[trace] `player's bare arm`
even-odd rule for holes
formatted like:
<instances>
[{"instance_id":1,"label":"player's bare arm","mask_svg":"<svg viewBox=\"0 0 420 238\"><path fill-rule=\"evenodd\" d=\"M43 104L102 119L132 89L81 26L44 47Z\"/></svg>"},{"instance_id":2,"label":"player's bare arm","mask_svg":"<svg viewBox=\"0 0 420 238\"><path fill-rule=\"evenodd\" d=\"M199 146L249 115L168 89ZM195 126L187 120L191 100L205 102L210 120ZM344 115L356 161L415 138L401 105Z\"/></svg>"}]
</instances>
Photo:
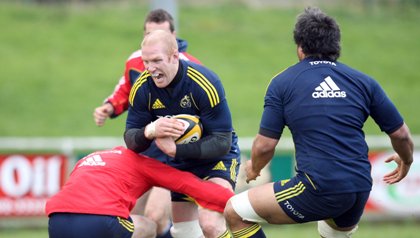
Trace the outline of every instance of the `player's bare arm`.
<instances>
[{"instance_id":1,"label":"player's bare arm","mask_svg":"<svg viewBox=\"0 0 420 238\"><path fill-rule=\"evenodd\" d=\"M267 165L274 155L276 144L277 146L278 140L274 139L258 134L255 139L252 146L251 162L247 163L246 170L247 177L246 181L248 184L251 180L255 180L260 174L260 171Z\"/></svg>"},{"instance_id":2,"label":"player's bare arm","mask_svg":"<svg viewBox=\"0 0 420 238\"><path fill-rule=\"evenodd\" d=\"M405 122L399 129L389 135L392 145L394 149L397 153L389 157L385 162L389 163L393 161L397 164L397 168L396 168L391 172L385 175L383 179L386 183L391 184L397 183L403 179L408 173L411 165L413 161L413 142L408 128Z\"/></svg>"},{"instance_id":3,"label":"player's bare arm","mask_svg":"<svg viewBox=\"0 0 420 238\"><path fill-rule=\"evenodd\" d=\"M166 154L172 157L175 157L176 153L176 145L174 139L170 137L157 137L155 141L157 146Z\"/></svg>"}]
</instances>

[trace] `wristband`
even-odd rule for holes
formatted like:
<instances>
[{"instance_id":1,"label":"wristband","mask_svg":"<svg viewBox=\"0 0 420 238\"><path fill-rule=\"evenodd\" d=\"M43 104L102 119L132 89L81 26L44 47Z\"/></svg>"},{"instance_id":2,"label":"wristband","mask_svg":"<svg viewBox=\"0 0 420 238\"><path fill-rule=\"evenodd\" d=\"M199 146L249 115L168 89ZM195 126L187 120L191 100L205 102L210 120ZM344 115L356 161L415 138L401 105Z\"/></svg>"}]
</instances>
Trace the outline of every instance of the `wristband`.
<instances>
[{"instance_id":1,"label":"wristband","mask_svg":"<svg viewBox=\"0 0 420 238\"><path fill-rule=\"evenodd\" d=\"M151 140L155 138L155 134L156 128L155 122L152 122L146 126L145 129L144 133L146 138Z\"/></svg>"}]
</instances>

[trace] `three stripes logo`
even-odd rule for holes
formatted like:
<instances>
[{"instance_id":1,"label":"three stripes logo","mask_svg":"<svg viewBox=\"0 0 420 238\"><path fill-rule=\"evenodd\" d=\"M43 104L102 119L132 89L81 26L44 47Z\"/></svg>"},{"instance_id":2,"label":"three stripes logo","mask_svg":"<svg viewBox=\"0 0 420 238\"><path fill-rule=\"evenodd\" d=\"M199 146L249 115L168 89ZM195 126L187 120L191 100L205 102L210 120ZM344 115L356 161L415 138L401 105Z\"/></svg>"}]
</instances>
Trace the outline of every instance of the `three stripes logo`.
<instances>
[{"instance_id":1,"label":"three stripes logo","mask_svg":"<svg viewBox=\"0 0 420 238\"><path fill-rule=\"evenodd\" d=\"M161 109L166 108L164 104L158 99L156 99L152 106L152 109Z\"/></svg>"},{"instance_id":2,"label":"three stripes logo","mask_svg":"<svg viewBox=\"0 0 420 238\"><path fill-rule=\"evenodd\" d=\"M100 155L92 155L94 156L87 157L82 163L78 165L78 167L85 166L105 166L106 164L107 163L103 161Z\"/></svg>"},{"instance_id":3,"label":"three stripes logo","mask_svg":"<svg viewBox=\"0 0 420 238\"><path fill-rule=\"evenodd\" d=\"M312 97L315 98L344 98L346 97L346 93L345 91L341 91L340 89L330 76L329 76L324 79L324 81L320 83L320 86L316 87L314 92L312 93Z\"/></svg>"},{"instance_id":4,"label":"three stripes logo","mask_svg":"<svg viewBox=\"0 0 420 238\"><path fill-rule=\"evenodd\" d=\"M225 171L227 170L223 162L221 161L217 163L212 169L213 170L220 170Z\"/></svg>"},{"instance_id":5,"label":"three stripes logo","mask_svg":"<svg viewBox=\"0 0 420 238\"><path fill-rule=\"evenodd\" d=\"M304 184L301 182L298 183L298 184L294 186L284 190L276 193L275 196L278 203L279 203L290 198L297 196L302 193L305 189L306 188Z\"/></svg>"},{"instance_id":6,"label":"three stripes logo","mask_svg":"<svg viewBox=\"0 0 420 238\"><path fill-rule=\"evenodd\" d=\"M128 220L118 217L117 218L119 223L126 229L131 232L134 232L134 226L133 222L131 222Z\"/></svg>"}]
</instances>

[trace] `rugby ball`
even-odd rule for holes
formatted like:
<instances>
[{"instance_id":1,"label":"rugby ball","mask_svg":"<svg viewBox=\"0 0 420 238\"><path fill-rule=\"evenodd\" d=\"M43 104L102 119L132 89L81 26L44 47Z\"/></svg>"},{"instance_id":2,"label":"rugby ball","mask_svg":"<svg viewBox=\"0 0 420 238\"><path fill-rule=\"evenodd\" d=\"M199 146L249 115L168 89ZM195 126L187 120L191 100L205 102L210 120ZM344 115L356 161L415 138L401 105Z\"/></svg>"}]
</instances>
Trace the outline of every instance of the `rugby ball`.
<instances>
[{"instance_id":1,"label":"rugby ball","mask_svg":"<svg viewBox=\"0 0 420 238\"><path fill-rule=\"evenodd\" d=\"M183 123L185 129L183 134L179 137L175 139L175 143L178 144L186 144L194 142L200 139L202 135L203 131L202 125L198 116L186 114L179 114L172 117Z\"/></svg>"}]
</instances>

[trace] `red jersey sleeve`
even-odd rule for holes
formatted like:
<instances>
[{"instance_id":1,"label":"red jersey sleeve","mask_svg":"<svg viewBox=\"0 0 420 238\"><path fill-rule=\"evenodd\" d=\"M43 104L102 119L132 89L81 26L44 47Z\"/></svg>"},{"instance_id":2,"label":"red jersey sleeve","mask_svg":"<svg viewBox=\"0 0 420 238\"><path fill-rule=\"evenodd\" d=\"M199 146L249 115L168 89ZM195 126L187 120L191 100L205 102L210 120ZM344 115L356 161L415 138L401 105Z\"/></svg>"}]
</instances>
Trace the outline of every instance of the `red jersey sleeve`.
<instances>
[{"instance_id":1,"label":"red jersey sleeve","mask_svg":"<svg viewBox=\"0 0 420 238\"><path fill-rule=\"evenodd\" d=\"M126 62L124 76L121 77L112 94L104 101L111 103L114 108L114 113L111 117L113 118L118 116L124 112L128 109L128 101L129 95L132 85L132 81L136 80L130 78L130 71L134 70L138 72L143 72L145 68L143 61L141 57L141 51L139 50L132 54Z\"/></svg>"},{"instance_id":2,"label":"red jersey sleeve","mask_svg":"<svg viewBox=\"0 0 420 238\"><path fill-rule=\"evenodd\" d=\"M222 213L228 201L234 194L232 191L219 185L209 181L204 181L193 174L189 172L179 170L162 163L156 160L142 156L142 164L141 171L151 184L168 189L175 192L186 194L195 200L197 204L205 208L213 210Z\"/></svg>"},{"instance_id":3,"label":"red jersey sleeve","mask_svg":"<svg viewBox=\"0 0 420 238\"><path fill-rule=\"evenodd\" d=\"M193 62L198 64L202 64L198 59L191 55L185 52L184 52L180 53L180 54L184 55L187 59Z\"/></svg>"}]
</instances>

